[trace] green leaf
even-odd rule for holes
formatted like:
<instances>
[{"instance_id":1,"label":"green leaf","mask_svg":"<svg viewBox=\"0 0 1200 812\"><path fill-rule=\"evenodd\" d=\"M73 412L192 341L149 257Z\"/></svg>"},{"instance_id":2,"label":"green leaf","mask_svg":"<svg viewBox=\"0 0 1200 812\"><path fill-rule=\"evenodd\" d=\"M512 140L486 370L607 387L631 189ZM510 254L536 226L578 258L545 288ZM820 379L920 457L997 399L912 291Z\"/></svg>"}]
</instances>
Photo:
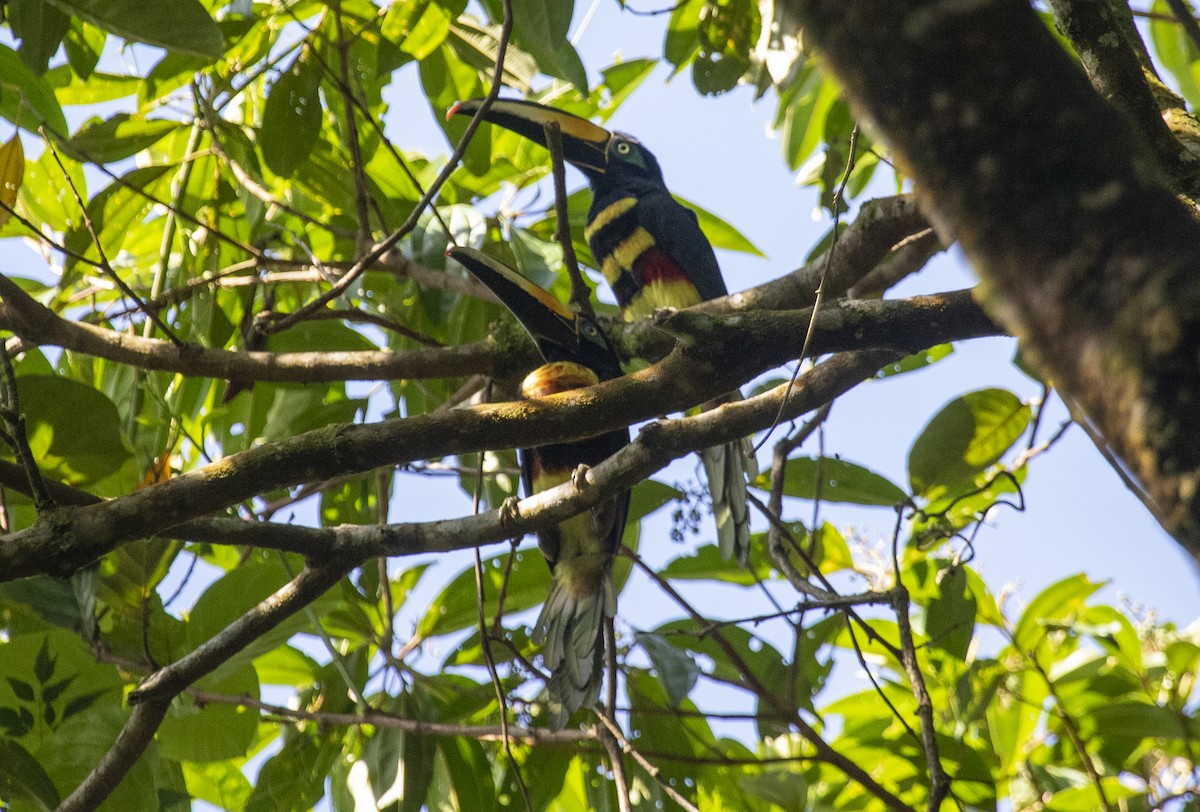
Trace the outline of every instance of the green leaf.
<instances>
[{"instance_id":1,"label":"green leaf","mask_svg":"<svg viewBox=\"0 0 1200 812\"><path fill-rule=\"evenodd\" d=\"M446 808L466 812L490 812L496 808L495 788L491 765L483 746L479 741L463 737L443 737L439 741L431 794Z\"/></svg>"},{"instance_id":2,"label":"green leaf","mask_svg":"<svg viewBox=\"0 0 1200 812\"><path fill-rule=\"evenodd\" d=\"M1162 0L1156 0L1151 7L1155 16L1149 22L1150 37L1158 60L1174 76L1179 90L1193 108L1200 103L1200 83L1194 67L1200 58L1200 50L1192 41L1186 30L1175 19L1167 3Z\"/></svg>"},{"instance_id":3,"label":"green leaf","mask_svg":"<svg viewBox=\"0 0 1200 812\"><path fill-rule=\"evenodd\" d=\"M638 520L658 510L670 502L681 499L684 495L679 489L656 480L645 480L632 488L628 517L629 521Z\"/></svg>"},{"instance_id":4,"label":"green leaf","mask_svg":"<svg viewBox=\"0 0 1200 812\"><path fill-rule=\"evenodd\" d=\"M290 580L288 570L276 559L266 561L248 561L225 574L209 586L198 599L190 614L187 631L188 641L193 648L207 641L245 613L272 594Z\"/></svg>"},{"instance_id":5,"label":"green leaf","mask_svg":"<svg viewBox=\"0 0 1200 812\"><path fill-rule=\"evenodd\" d=\"M512 9L515 38L533 58L544 73L571 82L582 94L587 95L588 85L586 70L575 49L566 39L574 7L572 3L565 3L560 0L513 0Z\"/></svg>"},{"instance_id":6,"label":"green leaf","mask_svg":"<svg viewBox=\"0 0 1200 812\"><path fill-rule=\"evenodd\" d=\"M70 584L65 581L45 576L36 576L31 578L21 579L0 585L0 600L23 604L33 610L43 620L54 625L69 629L77 628L81 621L79 608Z\"/></svg>"},{"instance_id":7,"label":"green leaf","mask_svg":"<svg viewBox=\"0 0 1200 812\"><path fill-rule=\"evenodd\" d=\"M344 524L371 524L379 520L378 494L380 486L376 476L373 472L367 476L350 479L338 485L322 491L321 496L320 513L322 526L333 527ZM390 490L391 478L386 476L385 481Z\"/></svg>"},{"instance_id":8,"label":"green leaf","mask_svg":"<svg viewBox=\"0 0 1200 812\"><path fill-rule=\"evenodd\" d=\"M423 809L434 774L437 755L437 739L392 728L379 727L362 747L362 759L369 768L371 788L376 798L389 794L393 797L403 799L398 808L402 812L418 812ZM415 688L410 692L405 692L392 699L383 709L402 718L429 720L435 714L428 699Z\"/></svg>"},{"instance_id":9,"label":"green leaf","mask_svg":"<svg viewBox=\"0 0 1200 812\"><path fill-rule=\"evenodd\" d=\"M447 121L445 111L456 101L483 95L487 92L476 70L461 60L453 49L444 44L419 62L419 73L423 89L437 121L451 143L458 143L465 132L468 123L465 116L453 116ZM475 175L485 175L492 164L491 147L491 128L483 127L476 132L463 158L464 165Z\"/></svg>"},{"instance_id":10,"label":"green leaf","mask_svg":"<svg viewBox=\"0 0 1200 812\"><path fill-rule=\"evenodd\" d=\"M977 605L969 585L967 574L963 568L957 567L943 573L938 583L939 591L926 609L925 631L930 645L945 652L960 661L965 661L968 649L974 633Z\"/></svg>"},{"instance_id":11,"label":"green leaf","mask_svg":"<svg viewBox=\"0 0 1200 812\"><path fill-rule=\"evenodd\" d=\"M687 758L711 752L709 748L716 743L704 715L691 715L697 709L690 700L681 701L678 716L670 713L673 708L659 680L641 669L629 669L626 674L626 689L630 704L629 724L632 735L637 736L638 748L661 754L662 758L657 763L664 778L679 787L686 797L695 791L683 783L692 777L692 767L684 761L670 758L673 754Z\"/></svg>"},{"instance_id":12,"label":"green leaf","mask_svg":"<svg viewBox=\"0 0 1200 812\"><path fill-rule=\"evenodd\" d=\"M713 544L702 545L692 554L680 556L673 559L659 572L660 576L669 580L711 580L748 586L753 586L760 580L770 579L770 564L755 555L755 547L752 542L751 566L747 568L740 566L734 561L723 558L718 547Z\"/></svg>"},{"instance_id":13,"label":"green leaf","mask_svg":"<svg viewBox=\"0 0 1200 812\"><path fill-rule=\"evenodd\" d=\"M71 71L80 79L85 81L91 78L101 56L107 37L106 32L102 29L84 22L77 18L71 20L70 28L65 37L63 44ZM139 80L135 77L130 77L136 84ZM61 101L64 105L71 102Z\"/></svg>"},{"instance_id":14,"label":"green leaf","mask_svg":"<svg viewBox=\"0 0 1200 812\"><path fill-rule=\"evenodd\" d=\"M678 70L690 62L699 49L700 45L698 31L701 13L706 5L706 0L686 0L674 7L668 25L663 52L665 58Z\"/></svg>"},{"instance_id":15,"label":"green leaf","mask_svg":"<svg viewBox=\"0 0 1200 812\"><path fill-rule=\"evenodd\" d=\"M87 207L94 226L98 231L100 240L107 257L116 257L124 249L126 242L146 230L136 228L154 207L154 203L147 198L147 194L154 195L160 188L159 184L170 184L170 167L162 163L134 169L124 175L119 183L111 183L90 200ZM95 259L98 255L92 234L77 222L66 238L67 245L80 253ZM68 264L68 268L75 268L74 262Z\"/></svg>"},{"instance_id":16,"label":"green leaf","mask_svg":"<svg viewBox=\"0 0 1200 812\"><path fill-rule=\"evenodd\" d=\"M712 245L716 248L745 253L766 258L764 254L750 241L734 227L714 214L677 195L673 195L677 201L694 211L698 218L701 229Z\"/></svg>"},{"instance_id":17,"label":"green leaf","mask_svg":"<svg viewBox=\"0 0 1200 812\"><path fill-rule=\"evenodd\" d=\"M786 159L790 168L798 171L797 183L811 184L820 183L827 157L826 153L816 151L824 137L826 118L840 95L836 84L818 71L812 71L799 88L796 101L789 106L783 124L782 142Z\"/></svg>"},{"instance_id":18,"label":"green leaf","mask_svg":"<svg viewBox=\"0 0 1200 812\"><path fill-rule=\"evenodd\" d=\"M738 784L749 794L787 810L796 810L809 809L807 786L804 775L786 767L771 767L758 774L745 775L738 778Z\"/></svg>"},{"instance_id":19,"label":"green leaf","mask_svg":"<svg viewBox=\"0 0 1200 812\"><path fill-rule=\"evenodd\" d=\"M34 674L40 684L45 685L49 682L54 673L55 661L49 654L49 639L45 638L34 660Z\"/></svg>"},{"instance_id":20,"label":"green leaf","mask_svg":"<svg viewBox=\"0 0 1200 812\"><path fill-rule=\"evenodd\" d=\"M322 109L319 96L320 78L319 66L304 53L294 60L289 69L282 73L271 88L265 103L259 135L259 143L266 165L280 177L289 178L310 155L319 137L322 121Z\"/></svg>"},{"instance_id":21,"label":"green leaf","mask_svg":"<svg viewBox=\"0 0 1200 812\"><path fill-rule=\"evenodd\" d=\"M784 495L807 499L819 498L824 501L888 507L908 502L907 494L888 479L857 464L834 458L803 458L788 459L784 485ZM770 477L764 472L751 484L761 490L770 490Z\"/></svg>"},{"instance_id":22,"label":"green leaf","mask_svg":"<svg viewBox=\"0 0 1200 812\"><path fill-rule=\"evenodd\" d=\"M88 161L99 164L122 160L130 157L158 142L164 137L182 126L179 122L162 119L147 119L135 114L119 113L105 120L96 118L86 122L63 147L80 161Z\"/></svg>"},{"instance_id":23,"label":"green leaf","mask_svg":"<svg viewBox=\"0 0 1200 812\"><path fill-rule=\"evenodd\" d=\"M43 123L54 133L65 137L68 131L67 122L51 87L44 77L36 76L17 53L7 46L0 45L0 114L16 125L36 134Z\"/></svg>"},{"instance_id":24,"label":"green leaf","mask_svg":"<svg viewBox=\"0 0 1200 812\"><path fill-rule=\"evenodd\" d=\"M39 809L49 811L57 808L61 800L55 785L40 763L23 747L12 739L0 737L0 797L12 800L19 799L32 804Z\"/></svg>"},{"instance_id":25,"label":"green leaf","mask_svg":"<svg viewBox=\"0 0 1200 812\"><path fill-rule=\"evenodd\" d=\"M63 377L34 375L17 378L20 406L26 420L29 445L43 472L55 478L77 485L93 483L118 471L131 456L122 436L120 416L115 405L105 395L88 385ZM79 415L88 415L85 421Z\"/></svg>"},{"instance_id":26,"label":"green leaf","mask_svg":"<svg viewBox=\"0 0 1200 812\"><path fill-rule=\"evenodd\" d=\"M417 626L417 635L421 638L445 634L477 625L478 615L474 565L456 575L434 600ZM520 550L515 552L506 590L504 608L506 613L515 613L537 605L545 600L550 582L550 574L540 554L533 550ZM496 597L503 582L509 552L483 560L483 576L485 596L485 617L492 618L496 608Z\"/></svg>"},{"instance_id":27,"label":"green leaf","mask_svg":"<svg viewBox=\"0 0 1200 812\"><path fill-rule=\"evenodd\" d=\"M658 64L657 60L647 58L622 61L602 70L603 83L608 92L608 101L606 107L600 111L600 117L605 118L620 107L624 102L650 75Z\"/></svg>"},{"instance_id":28,"label":"green leaf","mask_svg":"<svg viewBox=\"0 0 1200 812\"><path fill-rule=\"evenodd\" d=\"M685 700L696 683L701 671L694 658L688 653L668 643L658 634L642 632L635 632L635 639L649 657L672 706L677 707Z\"/></svg>"},{"instance_id":29,"label":"green leaf","mask_svg":"<svg viewBox=\"0 0 1200 812\"><path fill-rule=\"evenodd\" d=\"M35 753L48 773L54 777L60 786L73 788L79 785L100 760L109 752L128 718L128 712L121 709L114 700L114 704L96 708L86 714L80 714L62 722ZM156 746L152 745L142 757L138 759L104 804L98 807L100 812L159 809L152 767L158 759Z\"/></svg>"},{"instance_id":30,"label":"green leaf","mask_svg":"<svg viewBox=\"0 0 1200 812\"><path fill-rule=\"evenodd\" d=\"M263 765L256 778L254 789L242 812L271 812L284 809L311 809L320 801L324 791L324 780L340 747L322 746L306 730L287 730L280 738L285 739L282 748Z\"/></svg>"},{"instance_id":31,"label":"green leaf","mask_svg":"<svg viewBox=\"0 0 1200 812\"><path fill-rule=\"evenodd\" d=\"M926 367L951 355L954 351L953 345L948 343L934 346L906 357L884 367L876 374L876 378L884 378L909 372Z\"/></svg>"},{"instance_id":32,"label":"green leaf","mask_svg":"<svg viewBox=\"0 0 1200 812\"><path fill-rule=\"evenodd\" d=\"M125 39L140 42L184 54L215 59L222 55L224 48L224 38L217 24L198 0L139 0L135 4L124 0L48 0L55 6Z\"/></svg>"},{"instance_id":33,"label":"green leaf","mask_svg":"<svg viewBox=\"0 0 1200 812\"><path fill-rule=\"evenodd\" d=\"M1019 652L1031 652L1042 639L1047 624L1064 620L1081 609L1086 599L1104 585L1090 581L1085 574L1078 574L1061 580L1049 586L1031 601L1016 624L1013 634L1013 645Z\"/></svg>"},{"instance_id":34,"label":"green leaf","mask_svg":"<svg viewBox=\"0 0 1200 812\"><path fill-rule=\"evenodd\" d=\"M384 39L398 45L400 50L417 60L425 58L445 40L450 28L451 19L439 3L428 0L417 0L416 2L392 3L384 17L381 27L381 34Z\"/></svg>"},{"instance_id":35,"label":"green leaf","mask_svg":"<svg viewBox=\"0 0 1200 812\"><path fill-rule=\"evenodd\" d=\"M33 702L36 698L34 690L30 683L10 676L6 676L6 680L15 696L20 700L24 702Z\"/></svg>"},{"instance_id":36,"label":"green leaf","mask_svg":"<svg viewBox=\"0 0 1200 812\"><path fill-rule=\"evenodd\" d=\"M8 20L14 36L21 40L18 52L33 72L39 76L46 72L49 63L70 27L71 21L69 16L45 0L12 0L7 7Z\"/></svg>"},{"instance_id":37,"label":"green leaf","mask_svg":"<svg viewBox=\"0 0 1200 812\"><path fill-rule=\"evenodd\" d=\"M1007 390L992 388L969 393L950 402L928 423L914 443L909 453L908 468L913 493L926 493L937 486L948 486L967 481L1000 459L1022 434L1029 424L1031 408Z\"/></svg>"},{"instance_id":38,"label":"green leaf","mask_svg":"<svg viewBox=\"0 0 1200 812\"><path fill-rule=\"evenodd\" d=\"M1183 735L1180 718L1169 708L1138 700L1127 700L1114 703L1103 703L1080 717L1080 732L1090 740L1094 737L1143 739L1148 738L1177 739Z\"/></svg>"},{"instance_id":39,"label":"green leaf","mask_svg":"<svg viewBox=\"0 0 1200 812\"><path fill-rule=\"evenodd\" d=\"M187 790L194 799L206 802L218 809L243 809L250 796L253 788L235 760L209 763L185 763L180 765L186 780Z\"/></svg>"},{"instance_id":40,"label":"green leaf","mask_svg":"<svg viewBox=\"0 0 1200 812\"><path fill-rule=\"evenodd\" d=\"M213 703L201 706L184 701L174 703L171 711L160 726L156 737L164 757L177 761L200 762L217 761L239 758L246 754L254 740L258 724L258 710L239 706ZM248 665L202 681L198 687L212 692L234 696L246 696L256 700L259 695L259 683L253 667Z\"/></svg>"},{"instance_id":41,"label":"green leaf","mask_svg":"<svg viewBox=\"0 0 1200 812\"><path fill-rule=\"evenodd\" d=\"M722 93L733 88L751 66L750 55L760 37L761 17L757 3L746 0L726 0L718 3L708 3L700 17L697 32L701 52L693 62L693 83L702 94Z\"/></svg>"}]
</instances>

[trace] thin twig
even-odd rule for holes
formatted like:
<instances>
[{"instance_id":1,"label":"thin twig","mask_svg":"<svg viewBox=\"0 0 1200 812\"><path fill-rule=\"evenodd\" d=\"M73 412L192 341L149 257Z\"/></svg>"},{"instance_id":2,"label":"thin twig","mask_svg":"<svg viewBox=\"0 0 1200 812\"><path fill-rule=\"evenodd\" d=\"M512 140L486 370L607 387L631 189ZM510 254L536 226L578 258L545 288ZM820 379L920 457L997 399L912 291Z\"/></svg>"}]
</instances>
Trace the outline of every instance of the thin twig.
<instances>
[{"instance_id":1,"label":"thin twig","mask_svg":"<svg viewBox=\"0 0 1200 812\"><path fill-rule=\"evenodd\" d=\"M817 320L825 297L827 279L837 247L840 226L842 198L857 159L857 146L859 135L859 126L856 121L851 133L849 143L849 156L839 184L832 198L832 204L834 220L830 247L825 257L816 293L809 324L798 360L800 360L788 384L789 388L794 385L803 365L803 359L807 357L816 329ZM755 447L756 452L765 444L782 417L782 410L775 422Z\"/></svg>"},{"instance_id":2,"label":"thin twig","mask_svg":"<svg viewBox=\"0 0 1200 812\"><path fill-rule=\"evenodd\" d=\"M43 128L42 133L48 147L79 207L84 224L92 239L100 261L100 268L109 276L122 292L134 302L137 306L160 330L176 347L182 347L186 344L161 319L156 311L148 307L141 299L125 282L110 264L97 231L87 209L87 205L62 161L51 139L47 138Z\"/></svg>"},{"instance_id":3,"label":"thin twig","mask_svg":"<svg viewBox=\"0 0 1200 812\"><path fill-rule=\"evenodd\" d=\"M615 743L619 744L622 750L629 755L653 778L668 797L688 812L699 812L698 808L671 786L661 775L661 771L633 748L612 720L599 713L598 717ZM617 800L621 800L620 793ZM629 807L622 807L623 811Z\"/></svg>"},{"instance_id":4,"label":"thin twig","mask_svg":"<svg viewBox=\"0 0 1200 812\"><path fill-rule=\"evenodd\" d=\"M560 124L555 121L547 121L543 128L551 158L555 199L556 221L556 235L563 252L563 258L571 283L570 301L576 311L590 318L595 318L595 313L590 300L590 289L583 277L575 253L570 227L565 178L565 171Z\"/></svg>"},{"instance_id":5,"label":"thin twig","mask_svg":"<svg viewBox=\"0 0 1200 812\"><path fill-rule=\"evenodd\" d=\"M78 262L98 269L102 267L100 263L70 249L63 244L56 242L42 231L39 227L19 213L14 207L0 201L0 210L6 212L9 217L18 221L31 232L29 238L47 246ZM42 257L49 262L49 258L43 252Z\"/></svg>"},{"instance_id":6,"label":"thin twig","mask_svg":"<svg viewBox=\"0 0 1200 812\"><path fill-rule=\"evenodd\" d=\"M338 55L343 103L345 109L346 139L349 148L355 188L355 200L358 222L357 254L367 250L372 242L369 212L369 194L364 169L355 108L351 101L353 95L349 79L349 52L350 42L346 41L341 2L338 0L334 5L333 11L337 34L335 46Z\"/></svg>"},{"instance_id":7,"label":"thin twig","mask_svg":"<svg viewBox=\"0 0 1200 812\"><path fill-rule=\"evenodd\" d=\"M833 404L831 402L822 406L793 434L778 441L774 448L770 480L771 488L766 510L769 516L773 516L782 522L783 501L787 462L790 453L804 443L828 418ZM776 523L769 521L768 534L768 550L774 560L782 557L786 561L786 553L782 547L780 530Z\"/></svg>"},{"instance_id":8,"label":"thin twig","mask_svg":"<svg viewBox=\"0 0 1200 812\"><path fill-rule=\"evenodd\" d=\"M11 358L5 348L0 348L0 364L2 368L0 379L0 415L6 425L2 440L12 448L14 455L25 474L35 506L39 516L53 509L58 505L50 493L29 444L24 416L21 412L17 384Z\"/></svg>"},{"instance_id":9,"label":"thin twig","mask_svg":"<svg viewBox=\"0 0 1200 812\"><path fill-rule=\"evenodd\" d=\"M938 812L951 787L951 783L941 763L932 703L917 657L909 612L910 594L902 583L899 556L899 542L903 521L904 511L898 507L892 542L892 558L894 585L892 606L897 619L901 665L909 679L913 694L917 702L917 712L920 723L921 741L925 754L930 780L930 789L927 806L928 812Z\"/></svg>"},{"instance_id":10,"label":"thin twig","mask_svg":"<svg viewBox=\"0 0 1200 812\"><path fill-rule=\"evenodd\" d=\"M499 726L475 726L437 722L401 717L370 709L365 715L301 710L268 703L247 695L235 696L191 688L188 692L199 704L220 704L253 708L281 719L318 722L322 725L355 727L369 725L425 735L456 736L483 741L496 741L504 738ZM583 729L554 731L544 728L523 728L509 727L509 735L513 739L532 744L569 744L587 741L596 738Z\"/></svg>"},{"instance_id":11,"label":"thin twig","mask_svg":"<svg viewBox=\"0 0 1200 812\"><path fill-rule=\"evenodd\" d=\"M117 787L154 737L171 704L171 696L136 706L113 745L82 782L58 807L57 812L88 812L97 808Z\"/></svg>"},{"instance_id":12,"label":"thin twig","mask_svg":"<svg viewBox=\"0 0 1200 812\"><path fill-rule=\"evenodd\" d=\"M488 673L496 694L503 747L528 812L533 810L532 800L525 782L519 765L512 750L511 739L508 733L508 708L507 697L499 675L492 649L485 609L485 594L482 559L479 547L474 547L474 569L476 593L477 623L480 635L481 649ZM478 515L480 506L483 484L485 452L479 452L472 500L472 515ZM497 622L500 616L502 609L498 609Z\"/></svg>"},{"instance_id":13,"label":"thin twig","mask_svg":"<svg viewBox=\"0 0 1200 812\"><path fill-rule=\"evenodd\" d=\"M603 624L603 637L605 649L605 662L607 674L606 696L604 705L596 710L607 730L600 731L600 738L608 753L618 799L619 812L629 812L631 807L628 783L621 754L621 749L611 731L618 727L615 719L617 690L617 671L615 626L613 617L606 617Z\"/></svg>"},{"instance_id":14,"label":"thin twig","mask_svg":"<svg viewBox=\"0 0 1200 812\"><path fill-rule=\"evenodd\" d=\"M619 812L632 812L628 783L622 757L622 749L617 739L611 732L616 726L601 712L598 716L604 724L604 728L598 730L600 740L605 748L613 775L613 782L616 790Z\"/></svg>"}]
</instances>

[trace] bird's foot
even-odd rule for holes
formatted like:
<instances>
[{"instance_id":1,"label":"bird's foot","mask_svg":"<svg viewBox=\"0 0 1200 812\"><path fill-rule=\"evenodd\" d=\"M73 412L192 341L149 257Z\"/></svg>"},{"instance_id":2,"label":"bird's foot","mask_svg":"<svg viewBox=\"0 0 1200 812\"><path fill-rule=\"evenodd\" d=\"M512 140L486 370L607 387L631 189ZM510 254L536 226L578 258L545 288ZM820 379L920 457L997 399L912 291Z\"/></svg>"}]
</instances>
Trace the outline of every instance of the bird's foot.
<instances>
[{"instance_id":1,"label":"bird's foot","mask_svg":"<svg viewBox=\"0 0 1200 812\"><path fill-rule=\"evenodd\" d=\"M501 526L506 527L515 521L520 518L519 499L515 496L510 496L504 500L499 509Z\"/></svg>"},{"instance_id":2,"label":"bird's foot","mask_svg":"<svg viewBox=\"0 0 1200 812\"><path fill-rule=\"evenodd\" d=\"M590 488L591 484L588 480L587 476L590 470L589 465L581 464L572 472L571 479L572 485L579 491L583 491Z\"/></svg>"}]
</instances>

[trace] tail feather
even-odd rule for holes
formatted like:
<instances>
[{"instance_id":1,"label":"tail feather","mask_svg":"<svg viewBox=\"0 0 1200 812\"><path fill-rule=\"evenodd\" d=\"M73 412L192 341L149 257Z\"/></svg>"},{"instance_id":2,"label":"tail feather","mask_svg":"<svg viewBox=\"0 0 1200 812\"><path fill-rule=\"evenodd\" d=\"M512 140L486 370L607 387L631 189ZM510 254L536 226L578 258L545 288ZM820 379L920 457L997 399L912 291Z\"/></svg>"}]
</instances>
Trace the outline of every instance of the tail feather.
<instances>
[{"instance_id":1,"label":"tail feather","mask_svg":"<svg viewBox=\"0 0 1200 812\"><path fill-rule=\"evenodd\" d=\"M535 645L543 645L543 660L551 675L546 687L552 729L561 729L576 710L597 700L601 683L604 648L602 631L604 620L615 615L616 599L611 577L606 573L596 590L575 596L561 573L556 573L552 583L550 593L535 624L532 639Z\"/></svg>"},{"instance_id":2,"label":"tail feather","mask_svg":"<svg viewBox=\"0 0 1200 812\"><path fill-rule=\"evenodd\" d=\"M747 478L754 479L759 475L752 442L747 437L737 441L703 450L700 455L706 471L718 535L718 546L724 558L734 557L740 566L748 564L750 546L750 520L747 493Z\"/></svg>"}]
</instances>

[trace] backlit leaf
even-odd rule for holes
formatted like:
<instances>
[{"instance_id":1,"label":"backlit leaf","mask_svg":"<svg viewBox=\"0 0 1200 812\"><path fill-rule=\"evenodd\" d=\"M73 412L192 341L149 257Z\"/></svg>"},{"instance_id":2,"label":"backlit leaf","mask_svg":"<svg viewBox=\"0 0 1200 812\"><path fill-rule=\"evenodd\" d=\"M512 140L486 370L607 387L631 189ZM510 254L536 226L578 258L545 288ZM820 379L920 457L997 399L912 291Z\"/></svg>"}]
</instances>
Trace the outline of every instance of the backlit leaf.
<instances>
[{"instance_id":1,"label":"backlit leaf","mask_svg":"<svg viewBox=\"0 0 1200 812\"><path fill-rule=\"evenodd\" d=\"M830 502L842 502L865 505L890 506L907 502L908 497L903 490L886 478L854 463L834 458L794 458L788 460L784 483L784 495L808 499L818 499ZM752 483L754 487L763 490L770 490L770 474L764 473Z\"/></svg>"},{"instance_id":2,"label":"backlit leaf","mask_svg":"<svg viewBox=\"0 0 1200 812\"><path fill-rule=\"evenodd\" d=\"M948 486L968 480L997 461L1025 431L1031 415L1030 407L1007 390L993 388L971 392L948 403L926 426L913 444L909 454L908 467L911 485L915 493L923 493L936 486Z\"/></svg>"},{"instance_id":3,"label":"backlit leaf","mask_svg":"<svg viewBox=\"0 0 1200 812\"><path fill-rule=\"evenodd\" d=\"M566 38L572 16L573 4L552 0L513 0L512 8L516 38L525 50L533 56L542 72L572 82L580 92L586 93L588 86L586 70L575 49Z\"/></svg>"},{"instance_id":4,"label":"backlit leaf","mask_svg":"<svg viewBox=\"0 0 1200 812\"><path fill-rule=\"evenodd\" d=\"M16 205L18 194L24 178L25 162L22 144L19 134L14 134L11 140L0 148L0 225L6 223L11 215L11 211Z\"/></svg>"},{"instance_id":5,"label":"backlit leaf","mask_svg":"<svg viewBox=\"0 0 1200 812\"><path fill-rule=\"evenodd\" d=\"M266 165L279 176L287 178L308 158L319 136L322 119L322 110L319 97L320 77L319 66L302 55L293 61L289 69L282 73L271 87L264 106L262 122L259 132L259 143Z\"/></svg>"},{"instance_id":6,"label":"backlit leaf","mask_svg":"<svg viewBox=\"0 0 1200 812\"><path fill-rule=\"evenodd\" d=\"M0 114L16 125L37 134L40 125L45 124L53 134L65 136L68 130L68 125L52 89L44 78L34 74L17 53L7 46L0 45Z\"/></svg>"},{"instance_id":7,"label":"backlit leaf","mask_svg":"<svg viewBox=\"0 0 1200 812\"><path fill-rule=\"evenodd\" d=\"M126 39L160 47L173 51L200 57L215 58L223 54L224 38L220 29L199 0L140 0L134 4L123 0L47 0L62 10Z\"/></svg>"}]
</instances>

